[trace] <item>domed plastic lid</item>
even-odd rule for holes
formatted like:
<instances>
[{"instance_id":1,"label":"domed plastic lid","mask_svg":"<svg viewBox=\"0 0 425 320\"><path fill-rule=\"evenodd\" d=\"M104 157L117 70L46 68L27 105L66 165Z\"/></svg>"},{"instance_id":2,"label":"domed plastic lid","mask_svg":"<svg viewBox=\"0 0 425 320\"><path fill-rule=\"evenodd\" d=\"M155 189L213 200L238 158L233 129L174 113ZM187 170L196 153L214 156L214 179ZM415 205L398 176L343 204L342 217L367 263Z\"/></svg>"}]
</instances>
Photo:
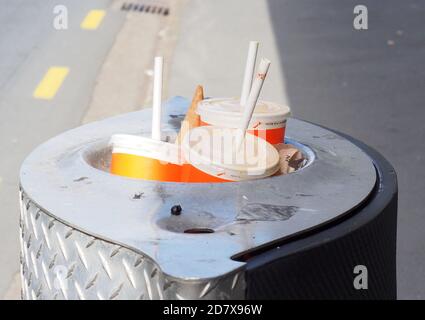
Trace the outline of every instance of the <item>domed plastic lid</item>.
<instances>
[{"instance_id":1,"label":"domed plastic lid","mask_svg":"<svg viewBox=\"0 0 425 320\"><path fill-rule=\"evenodd\" d=\"M176 164L182 164L182 158L179 147L177 145L162 141L156 140L146 137L124 134L116 134L111 137L110 144L112 147L112 152L117 153L130 154L145 157Z\"/></svg>"},{"instance_id":2,"label":"domed plastic lid","mask_svg":"<svg viewBox=\"0 0 425 320\"><path fill-rule=\"evenodd\" d=\"M186 135L182 145L185 160L198 169L206 173L226 180L237 181L253 180L270 176L277 172L279 168L279 155L276 149L269 143L264 140L248 133L240 148L236 146L236 139L239 129L221 128L213 126L201 126L193 129Z\"/></svg>"},{"instance_id":3,"label":"domed plastic lid","mask_svg":"<svg viewBox=\"0 0 425 320\"><path fill-rule=\"evenodd\" d=\"M198 104L197 112L200 116L202 121L209 124L224 127L237 128L239 124L243 109L240 104L240 100L236 98L216 98L212 99L205 99ZM256 106L250 123L249 128L266 129L281 127L284 125L287 119L291 114L290 107L267 101L258 101Z\"/></svg>"}]
</instances>

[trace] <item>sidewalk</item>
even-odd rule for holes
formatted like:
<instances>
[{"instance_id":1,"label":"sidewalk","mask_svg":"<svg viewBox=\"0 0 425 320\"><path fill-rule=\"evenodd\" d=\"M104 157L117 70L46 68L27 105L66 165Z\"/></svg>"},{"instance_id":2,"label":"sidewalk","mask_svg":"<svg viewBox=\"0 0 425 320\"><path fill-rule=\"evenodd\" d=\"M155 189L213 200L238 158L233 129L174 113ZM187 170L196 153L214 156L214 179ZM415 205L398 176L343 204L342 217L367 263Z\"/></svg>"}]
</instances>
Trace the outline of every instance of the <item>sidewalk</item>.
<instances>
[{"instance_id":1,"label":"sidewalk","mask_svg":"<svg viewBox=\"0 0 425 320\"><path fill-rule=\"evenodd\" d=\"M290 104L294 116L337 129L361 140L378 150L394 165L398 175L399 183L398 260L398 294L400 299L425 299L424 265L425 221L423 217L425 181L425 170L421 169L425 158L425 127L422 122L425 117L425 70L422 66L425 52L424 29L425 2L412 0L402 1L391 0L384 5L375 1L367 0L360 3L369 8L369 28L366 32L353 30L353 9L360 2L352 0L344 1L334 0L312 1L270 0L266 1L244 0L223 1L192 0L183 17L180 35L173 61L170 80L169 95L191 96L196 84L204 84L207 97L239 96L248 41L257 40L261 42L259 57L266 56L273 62L262 94L262 98Z\"/></svg>"},{"instance_id":2,"label":"sidewalk","mask_svg":"<svg viewBox=\"0 0 425 320\"><path fill-rule=\"evenodd\" d=\"M192 0L187 6L182 18L180 35L173 58L170 73L168 94L171 96L176 95L191 97L197 84L203 84L206 96L220 97L239 96L241 91L244 70L249 40L256 40L260 41L258 60L265 57L272 61L270 69L262 91L262 98L285 104L287 103L284 81L278 50L270 18L268 6L266 1L247 0L234 0L230 1L220 0L209 1L203 0Z\"/></svg>"},{"instance_id":3,"label":"sidewalk","mask_svg":"<svg viewBox=\"0 0 425 320\"><path fill-rule=\"evenodd\" d=\"M16 30L27 30L32 28L34 34L20 37L18 42L12 34L6 34L3 38L6 50L0 50L0 56L8 67L13 65L16 69L8 79L0 75L0 114L3 121L0 127L0 147L14 152L0 159L1 167L5 170L0 170L0 196L2 224L0 226L0 299L18 299L20 295L19 262L19 242L18 173L21 162L36 146L53 136L78 125L122 113L133 111L149 104L151 99L150 87L154 55L164 55L169 61L174 47L180 11L187 1L175 0L161 1L161 5L167 5L170 13L168 16L137 11L121 11L123 0L102 0L86 1L64 0L63 4L70 10L70 30L59 32L53 29L50 22L53 16L52 12L55 2L28 2L23 12L24 16L38 16L39 20L23 19L10 21L7 16L0 13L0 25L4 29L11 28L9 24L14 22ZM51 64L69 66L69 76L53 100L37 100L32 97L32 90L43 73ZM97 30L81 30L80 23L91 9L101 9L105 11L105 17ZM9 4L6 11L13 13L22 3ZM25 54L25 59L20 62L14 49ZM135 0L133 4L144 3L140 0ZM10 45L16 41L16 48Z\"/></svg>"}]
</instances>

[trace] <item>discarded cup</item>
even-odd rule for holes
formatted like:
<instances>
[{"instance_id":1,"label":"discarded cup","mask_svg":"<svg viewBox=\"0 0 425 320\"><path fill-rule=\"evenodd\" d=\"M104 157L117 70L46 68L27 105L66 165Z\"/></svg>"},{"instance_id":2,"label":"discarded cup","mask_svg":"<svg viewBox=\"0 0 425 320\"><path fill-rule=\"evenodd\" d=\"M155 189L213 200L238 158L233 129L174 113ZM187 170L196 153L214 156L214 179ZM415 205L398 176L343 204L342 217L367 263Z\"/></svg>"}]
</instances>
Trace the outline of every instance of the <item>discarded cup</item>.
<instances>
[{"instance_id":1,"label":"discarded cup","mask_svg":"<svg viewBox=\"0 0 425 320\"><path fill-rule=\"evenodd\" d=\"M161 141L139 136L122 134L116 134L111 137L112 153L112 157L110 171L113 174L134 178L149 180L176 182L181 182L182 166L183 162L180 153L180 148L176 145Z\"/></svg>"},{"instance_id":2,"label":"discarded cup","mask_svg":"<svg viewBox=\"0 0 425 320\"><path fill-rule=\"evenodd\" d=\"M112 146L112 156L110 170L112 174L134 178L167 182L202 182L206 183L219 182L226 182L226 180L208 174L195 168L190 164L185 162L179 145L139 136L122 134L117 134L112 136L110 143Z\"/></svg>"},{"instance_id":3,"label":"discarded cup","mask_svg":"<svg viewBox=\"0 0 425 320\"><path fill-rule=\"evenodd\" d=\"M232 180L225 179L221 177L213 175L211 175L208 173L200 170L196 167L189 163L184 163L182 167L182 171L181 182L194 183L220 183L229 182Z\"/></svg>"},{"instance_id":4,"label":"discarded cup","mask_svg":"<svg viewBox=\"0 0 425 320\"><path fill-rule=\"evenodd\" d=\"M291 112L289 107L266 101L258 101L248 127L248 132L263 139L272 144L276 144L284 142L285 132L287 119L290 117ZM241 120L243 109L240 104L240 100L236 98L215 98L213 99L205 99L199 103L197 111L200 116L200 124L231 128L238 128Z\"/></svg>"},{"instance_id":5,"label":"discarded cup","mask_svg":"<svg viewBox=\"0 0 425 320\"><path fill-rule=\"evenodd\" d=\"M212 126L202 126L192 129L185 137L182 144L182 150L186 161L193 167L211 176L228 181L243 181L264 178L272 175L278 171L280 167L279 162L279 155L276 149L268 142L253 135L246 135L242 145L238 147L236 141L239 129L223 128Z\"/></svg>"}]
</instances>

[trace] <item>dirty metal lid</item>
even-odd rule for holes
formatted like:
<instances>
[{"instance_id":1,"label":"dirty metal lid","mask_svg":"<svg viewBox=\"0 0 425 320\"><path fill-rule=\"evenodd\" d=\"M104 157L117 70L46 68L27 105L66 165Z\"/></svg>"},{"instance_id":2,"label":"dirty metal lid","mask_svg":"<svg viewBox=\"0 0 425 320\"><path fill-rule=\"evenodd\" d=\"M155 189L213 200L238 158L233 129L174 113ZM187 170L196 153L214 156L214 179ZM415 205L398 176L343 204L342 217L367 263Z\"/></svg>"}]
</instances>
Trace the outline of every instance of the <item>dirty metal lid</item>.
<instances>
[{"instance_id":1,"label":"dirty metal lid","mask_svg":"<svg viewBox=\"0 0 425 320\"><path fill-rule=\"evenodd\" d=\"M311 158L308 166L292 174L242 182L218 183L165 183L114 176L99 168L107 169L109 152L108 141L113 134L120 133L150 136L151 113L150 109L118 116L70 130L44 143L31 153L21 166L20 179L22 190L44 211L56 219L88 234L125 246L150 257L165 274L181 279L201 279L218 277L244 267L244 263L230 258L242 252L319 227L343 216L366 200L376 182L376 171L370 158L359 148L344 138L319 126L295 119L289 119L287 126L287 141L301 148ZM164 108L164 131L177 132L189 104L188 100L178 97L169 101ZM215 233L199 234L183 233L190 228L212 228ZM170 209L178 204L183 208L180 215L170 215Z\"/></svg>"}]
</instances>

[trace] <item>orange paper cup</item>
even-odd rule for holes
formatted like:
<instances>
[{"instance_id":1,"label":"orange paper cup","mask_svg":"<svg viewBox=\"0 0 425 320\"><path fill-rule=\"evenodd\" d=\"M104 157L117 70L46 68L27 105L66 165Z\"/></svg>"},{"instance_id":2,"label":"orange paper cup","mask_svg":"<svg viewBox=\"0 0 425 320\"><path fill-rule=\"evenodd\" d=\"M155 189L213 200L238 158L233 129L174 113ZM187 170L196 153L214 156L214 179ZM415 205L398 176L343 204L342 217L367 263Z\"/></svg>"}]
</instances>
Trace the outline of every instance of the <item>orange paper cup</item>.
<instances>
[{"instance_id":1,"label":"orange paper cup","mask_svg":"<svg viewBox=\"0 0 425 320\"><path fill-rule=\"evenodd\" d=\"M183 162L180 156L180 148L176 145L161 141L154 140L149 138L131 135L118 134L112 136L111 140L112 148L112 155L110 171L113 174L134 178L167 182L181 182L182 168Z\"/></svg>"},{"instance_id":2,"label":"orange paper cup","mask_svg":"<svg viewBox=\"0 0 425 320\"><path fill-rule=\"evenodd\" d=\"M143 137L131 135L118 134L111 137L112 151L112 155L110 171L113 174L134 178L167 182L182 182L205 183L225 182L228 181L208 174L185 162L181 153L178 145L150 139Z\"/></svg>"},{"instance_id":3,"label":"orange paper cup","mask_svg":"<svg viewBox=\"0 0 425 320\"><path fill-rule=\"evenodd\" d=\"M289 107L266 101L258 101L256 106L247 132L263 139L272 144L284 143L286 124L287 120L290 116L291 112ZM242 108L240 105L240 100L235 98L218 98L216 99L205 99L199 103L197 111L200 116L201 121L201 125L210 125L229 128L238 128L240 124L240 120L242 116Z\"/></svg>"},{"instance_id":4,"label":"orange paper cup","mask_svg":"<svg viewBox=\"0 0 425 320\"><path fill-rule=\"evenodd\" d=\"M284 142L285 133L286 129L286 123L285 125L279 128L267 129L257 129L247 130L247 132L261 138L274 145L279 144ZM200 125L203 126L210 126L211 124L204 122L201 119Z\"/></svg>"},{"instance_id":5,"label":"orange paper cup","mask_svg":"<svg viewBox=\"0 0 425 320\"><path fill-rule=\"evenodd\" d=\"M243 181L264 178L272 175L278 171L280 167L279 160L279 155L275 147L263 139L258 138L253 135L246 135L244 141L244 145L239 148L236 145L236 138L239 130L212 126L202 126L193 129L185 136L182 145L182 150L186 161L193 167L207 175L220 179L228 181Z\"/></svg>"},{"instance_id":6,"label":"orange paper cup","mask_svg":"<svg viewBox=\"0 0 425 320\"><path fill-rule=\"evenodd\" d=\"M182 173L181 182L200 183L219 183L228 182L232 181L230 180L223 179L218 176L212 175L202 171L198 169L194 166L188 163L184 163L182 169Z\"/></svg>"}]
</instances>

